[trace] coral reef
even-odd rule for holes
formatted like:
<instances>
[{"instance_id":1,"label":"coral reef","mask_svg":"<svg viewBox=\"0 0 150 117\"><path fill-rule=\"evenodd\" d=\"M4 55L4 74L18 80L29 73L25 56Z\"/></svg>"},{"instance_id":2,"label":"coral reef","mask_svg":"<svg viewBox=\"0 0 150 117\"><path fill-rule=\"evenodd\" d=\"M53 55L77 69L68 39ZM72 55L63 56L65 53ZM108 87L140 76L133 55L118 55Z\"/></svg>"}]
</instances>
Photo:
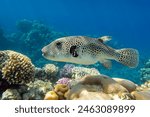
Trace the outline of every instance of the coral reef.
<instances>
[{"instance_id":1,"label":"coral reef","mask_svg":"<svg viewBox=\"0 0 150 117\"><path fill-rule=\"evenodd\" d=\"M150 90L146 91L139 91L141 92L137 91L133 91L131 94L134 96L135 100L150 100Z\"/></svg>"},{"instance_id":2,"label":"coral reef","mask_svg":"<svg viewBox=\"0 0 150 117\"><path fill-rule=\"evenodd\" d=\"M47 60L44 59L41 54L41 48L45 45L46 45L51 41L59 37L65 36L66 34L58 32L55 32L54 29L51 28L44 24L39 21L23 19L18 21L17 20L16 27L18 30L17 32L9 34L7 34L5 39L2 40L5 40L0 42L5 42L5 45L7 46L2 47L2 49L6 49L3 47L10 47L11 49L19 51L30 57L36 66L43 66L46 62L47 64ZM1 30L0 32L2 32ZM42 64L41 62L42 60ZM7 40L9 41L6 41Z\"/></svg>"},{"instance_id":3,"label":"coral reef","mask_svg":"<svg viewBox=\"0 0 150 117\"><path fill-rule=\"evenodd\" d=\"M48 92L50 90L52 90L51 82L45 82L41 80L37 80L32 83L27 84L27 89L26 93L23 93L22 95L22 99L27 100L39 100L44 99L44 97L47 91Z\"/></svg>"},{"instance_id":4,"label":"coral reef","mask_svg":"<svg viewBox=\"0 0 150 117\"><path fill-rule=\"evenodd\" d=\"M118 83L124 87L130 92L135 91L137 87L137 85L131 81L124 79L117 78L113 78L113 80L114 80Z\"/></svg>"},{"instance_id":5,"label":"coral reef","mask_svg":"<svg viewBox=\"0 0 150 117\"><path fill-rule=\"evenodd\" d=\"M27 56L23 55L20 53L13 51L7 50L5 51L0 51L0 61L1 63L0 70L2 77L2 79L4 79L10 84L24 84L29 83L29 82L34 80L34 68L35 70L34 66L31 61Z\"/></svg>"},{"instance_id":6,"label":"coral reef","mask_svg":"<svg viewBox=\"0 0 150 117\"><path fill-rule=\"evenodd\" d=\"M66 99L65 96L66 92L70 89L69 88L66 84L57 84L53 87L55 88L51 91L47 92L44 98L46 100L62 100Z\"/></svg>"},{"instance_id":7,"label":"coral reef","mask_svg":"<svg viewBox=\"0 0 150 117\"><path fill-rule=\"evenodd\" d=\"M34 82L31 82L25 85L19 86L17 89L16 87L14 88L8 89L2 93L2 99L5 100L21 100L19 99L24 100L43 100L46 93L47 92L50 90L54 89L53 88L51 85L51 82L46 82L39 80L36 79Z\"/></svg>"},{"instance_id":8,"label":"coral reef","mask_svg":"<svg viewBox=\"0 0 150 117\"><path fill-rule=\"evenodd\" d=\"M59 98L55 91L50 91L48 92L47 92L44 98L44 100L58 100Z\"/></svg>"},{"instance_id":9,"label":"coral reef","mask_svg":"<svg viewBox=\"0 0 150 117\"><path fill-rule=\"evenodd\" d=\"M77 67L73 67L71 73L72 77L71 75L71 78L78 79L79 79L83 77L89 75L100 75L100 73L97 69L93 68Z\"/></svg>"},{"instance_id":10,"label":"coral reef","mask_svg":"<svg viewBox=\"0 0 150 117\"><path fill-rule=\"evenodd\" d=\"M133 99L132 95L129 92L126 88L119 84L114 80L107 76L101 75L98 75L94 76L85 76L80 80L79 80L77 84L72 87L71 88L65 95L66 99L84 99ZM93 94L92 96L90 95Z\"/></svg>"},{"instance_id":11,"label":"coral reef","mask_svg":"<svg viewBox=\"0 0 150 117\"><path fill-rule=\"evenodd\" d=\"M145 67L140 69L141 79L141 81L145 82L149 80L150 80L150 58L147 63L146 61Z\"/></svg>"},{"instance_id":12,"label":"coral reef","mask_svg":"<svg viewBox=\"0 0 150 117\"><path fill-rule=\"evenodd\" d=\"M68 86L69 88L70 86L70 82L73 81L69 78L64 78L64 77L60 79L55 83L58 84L64 84Z\"/></svg>"},{"instance_id":13,"label":"coral reef","mask_svg":"<svg viewBox=\"0 0 150 117\"><path fill-rule=\"evenodd\" d=\"M48 76L52 77L56 77L58 73L58 67L57 67L53 64L46 64L43 68L43 69Z\"/></svg>"},{"instance_id":14,"label":"coral reef","mask_svg":"<svg viewBox=\"0 0 150 117\"><path fill-rule=\"evenodd\" d=\"M25 33L29 32L32 28L32 21L25 19L18 21L16 24L17 29L23 33Z\"/></svg>"},{"instance_id":15,"label":"coral reef","mask_svg":"<svg viewBox=\"0 0 150 117\"><path fill-rule=\"evenodd\" d=\"M45 81L52 81L50 82L55 83L58 79L58 75L59 69L56 65L52 64L47 64L42 68L35 68L35 78Z\"/></svg>"},{"instance_id":16,"label":"coral reef","mask_svg":"<svg viewBox=\"0 0 150 117\"><path fill-rule=\"evenodd\" d=\"M21 97L19 93L16 89L8 89L2 94L2 98L0 99L5 100L21 100Z\"/></svg>"},{"instance_id":17,"label":"coral reef","mask_svg":"<svg viewBox=\"0 0 150 117\"><path fill-rule=\"evenodd\" d=\"M64 66L60 71L60 77L66 77L71 78L72 74L72 69L76 66L72 64L65 64Z\"/></svg>"}]
</instances>

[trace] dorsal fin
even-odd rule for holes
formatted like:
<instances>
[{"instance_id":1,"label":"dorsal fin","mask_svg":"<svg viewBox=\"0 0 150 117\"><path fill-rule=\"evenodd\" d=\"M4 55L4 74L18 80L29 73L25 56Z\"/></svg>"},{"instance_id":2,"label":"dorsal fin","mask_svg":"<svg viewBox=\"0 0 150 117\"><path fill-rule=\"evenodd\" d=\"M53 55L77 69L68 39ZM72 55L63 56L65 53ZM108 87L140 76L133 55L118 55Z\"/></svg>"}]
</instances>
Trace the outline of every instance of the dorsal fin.
<instances>
[{"instance_id":1,"label":"dorsal fin","mask_svg":"<svg viewBox=\"0 0 150 117\"><path fill-rule=\"evenodd\" d=\"M101 42L104 43L111 40L111 36L103 36L97 39Z\"/></svg>"}]
</instances>

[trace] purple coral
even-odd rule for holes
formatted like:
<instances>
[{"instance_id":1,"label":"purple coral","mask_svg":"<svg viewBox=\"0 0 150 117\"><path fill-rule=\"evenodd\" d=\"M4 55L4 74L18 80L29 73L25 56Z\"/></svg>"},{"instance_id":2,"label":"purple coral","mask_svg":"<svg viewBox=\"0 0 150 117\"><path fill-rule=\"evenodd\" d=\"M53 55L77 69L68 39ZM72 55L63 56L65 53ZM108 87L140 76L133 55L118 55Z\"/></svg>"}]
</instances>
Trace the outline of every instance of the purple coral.
<instances>
[{"instance_id":1,"label":"purple coral","mask_svg":"<svg viewBox=\"0 0 150 117\"><path fill-rule=\"evenodd\" d=\"M63 77L64 78L59 79L56 83L57 84L65 84L69 86L67 87L70 87L70 83L71 79Z\"/></svg>"},{"instance_id":2,"label":"purple coral","mask_svg":"<svg viewBox=\"0 0 150 117\"><path fill-rule=\"evenodd\" d=\"M70 79L72 71L72 70L75 66L76 65L70 64L66 64L60 71L60 77L69 77Z\"/></svg>"}]
</instances>

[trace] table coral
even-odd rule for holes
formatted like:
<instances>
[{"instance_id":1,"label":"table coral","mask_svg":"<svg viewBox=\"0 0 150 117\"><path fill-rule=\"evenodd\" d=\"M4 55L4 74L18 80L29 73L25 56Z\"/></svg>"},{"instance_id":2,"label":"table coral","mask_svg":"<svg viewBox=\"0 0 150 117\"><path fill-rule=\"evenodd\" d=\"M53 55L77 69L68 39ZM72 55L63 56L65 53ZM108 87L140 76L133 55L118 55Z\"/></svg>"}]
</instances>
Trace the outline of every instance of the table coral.
<instances>
[{"instance_id":1,"label":"table coral","mask_svg":"<svg viewBox=\"0 0 150 117\"><path fill-rule=\"evenodd\" d=\"M1 69L2 77L2 79L4 79L10 84L24 84L29 83L29 82L34 80L34 70L35 70L34 66L31 61L28 57L20 53L14 51L8 50L4 51L1 51L0 53L6 53L4 54L8 55L7 59L2 63L3 65Z\"/></svg>"}]
</instances>

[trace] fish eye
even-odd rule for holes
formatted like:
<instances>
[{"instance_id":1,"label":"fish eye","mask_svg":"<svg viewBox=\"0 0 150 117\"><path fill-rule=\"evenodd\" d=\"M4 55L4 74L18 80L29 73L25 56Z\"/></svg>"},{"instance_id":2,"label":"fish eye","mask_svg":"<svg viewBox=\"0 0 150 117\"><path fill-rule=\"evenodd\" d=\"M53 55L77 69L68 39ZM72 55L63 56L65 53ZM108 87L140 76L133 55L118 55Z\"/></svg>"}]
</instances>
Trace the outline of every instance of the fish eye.
<instances>
[{"instance_id":1,"label":"fish eye","mask_svg":"<svg viewBox=\"0 0 150 117\"><path fill-rule=\"evenodd\" d=\"M61 42L57 42L56 44L57 48L61 49L60 48L62 47L62 43Z\"/></svg>"}]
</instances>

